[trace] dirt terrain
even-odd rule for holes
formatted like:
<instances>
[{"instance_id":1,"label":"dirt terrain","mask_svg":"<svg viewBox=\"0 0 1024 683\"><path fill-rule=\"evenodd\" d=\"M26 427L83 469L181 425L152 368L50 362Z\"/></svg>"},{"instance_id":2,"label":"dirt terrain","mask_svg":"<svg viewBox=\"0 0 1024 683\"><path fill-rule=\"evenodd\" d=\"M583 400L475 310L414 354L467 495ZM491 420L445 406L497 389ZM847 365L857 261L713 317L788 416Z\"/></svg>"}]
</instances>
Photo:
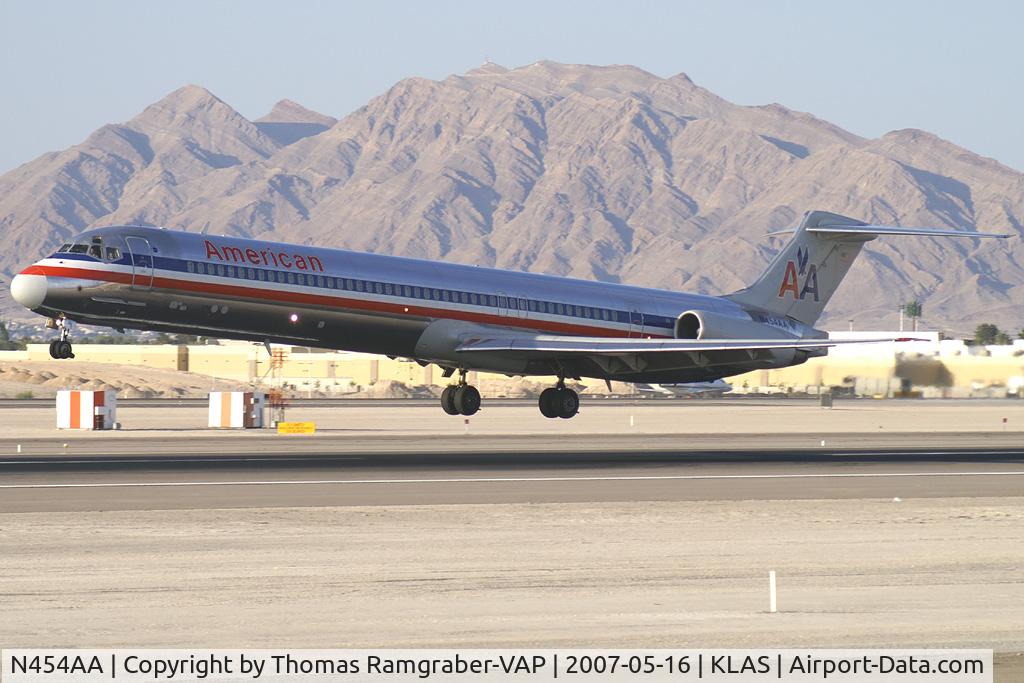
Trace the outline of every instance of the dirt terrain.
<instances>
[{"instance_id":1,"label":"dirt terrain","mask_svg":"<svg viewBox=\"0 0 1024 683\"><path fill-rule=\"evenodd\" d=\"M59 389L99 390L116 389L119 398L170 398L205 397L209 391L239 390L250 387L244 384L193 373L139 366L78 362L71 364L65 361L0 362L0 398L37 398L54 396Z\"/></svg>"}]
</instances>

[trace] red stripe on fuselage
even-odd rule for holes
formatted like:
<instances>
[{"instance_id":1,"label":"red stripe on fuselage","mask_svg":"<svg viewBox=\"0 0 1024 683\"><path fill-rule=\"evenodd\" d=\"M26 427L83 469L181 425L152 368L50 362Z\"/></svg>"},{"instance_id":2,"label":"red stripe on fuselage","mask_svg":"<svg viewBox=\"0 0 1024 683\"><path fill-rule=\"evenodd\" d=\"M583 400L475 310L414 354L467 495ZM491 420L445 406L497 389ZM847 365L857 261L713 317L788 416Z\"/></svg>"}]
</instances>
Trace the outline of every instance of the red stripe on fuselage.
<instances>
[{"instance_id":1,"label":"red stripe on fuselage","mask_svg":"<svg viewBox=\"0 0 1024 683\"><path fill-rule=\"evenodd\" d=\"M181 280L154 275L152 288L225 295L252 299L327 306L344 309L405 316L443 318L541 331L565 332L601 337L629 337L630 333L623 330L539 320L524 319L466 311L364 300L342 297L264 289L200 281ZM32 265L21 273L80 279L87 279L125 284L132 284L132 274L126 273L67 267ZM664 335L644 334L645 337L668 338Z\"/></svg>"}]
</instances>

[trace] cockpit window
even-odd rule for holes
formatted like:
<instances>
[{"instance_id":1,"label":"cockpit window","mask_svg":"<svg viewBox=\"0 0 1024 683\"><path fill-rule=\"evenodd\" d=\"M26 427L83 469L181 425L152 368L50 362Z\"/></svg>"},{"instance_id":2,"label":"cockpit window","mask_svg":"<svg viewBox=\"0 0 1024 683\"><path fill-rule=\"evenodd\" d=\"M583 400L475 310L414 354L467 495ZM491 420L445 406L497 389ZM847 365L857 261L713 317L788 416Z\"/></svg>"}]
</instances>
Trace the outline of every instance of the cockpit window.
<instances>
[{"instance_id":1,"label":"cockpit window","mask_svg":"<svg viewBox=\"0 0 1024 683\"><path fill-rule=\"evenodd\" d=\"M89 248L88 254L98 259L102 259L102 247L96 244L92 244Z\"/></svg>"},{"instance_id":2,"label":"cockpit window","mask_svg":"<svg viewBox=\"0 0 1024 683\"><path fill-rule=\"evenodd\" d=\"M88 253L89 245L83 244L74 244L69 249L70 253L76 253L83 254Z\"/></svg>"},{"instance_id":3,"label":"cockpit window","mask_svg":"<svg viewBox=\"0 0 1024 683\"><path fill-rule=\"evenodd\" d=\"M58 250L58 252L67 252L71 250L72 244L70 243L64 243Z\"/></svg>"},{"instance_id":4,"label":"cockpit window","mask_svg":"<svg viewBox=\"0 0 1024 683\"><path fill-rule=\"evenodd\" d=\"M107 261L118 261L121 257L119 249L112 247L107 246L106 249Z\"/></svg>"}]
</instances>

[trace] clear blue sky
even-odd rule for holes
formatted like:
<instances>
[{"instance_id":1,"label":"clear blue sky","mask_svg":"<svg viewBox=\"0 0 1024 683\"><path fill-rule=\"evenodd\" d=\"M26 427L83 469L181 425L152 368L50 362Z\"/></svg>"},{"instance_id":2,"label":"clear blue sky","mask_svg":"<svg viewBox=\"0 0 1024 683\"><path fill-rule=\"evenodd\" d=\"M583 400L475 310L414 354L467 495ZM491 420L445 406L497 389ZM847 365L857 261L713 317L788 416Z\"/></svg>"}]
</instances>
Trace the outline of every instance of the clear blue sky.
<instances>
[{"instance_id":1,"label":"clear blue sky","mask_svg":"<svg viewBox=\"0 0 1024 683\"><path fill-rule=\"evenodd\" d=\"M631 63L663 77L685 72L700 85L742 105L775 102L818 115L860 135L874 137L896 128L922 128L1018 169L1024 169L1024 3L1009 1L712 2L534 1L496 2L433 0L423 2L205 1L94 1L0 0L0 173L50 150L74 145L103 123L123 121L186 82L203 85L247 116L255 119L284 97L340 118L408 75L438 79L472 69L488 58L511 68L544 59L576 63Z\"/></svg>"}]
</instances>

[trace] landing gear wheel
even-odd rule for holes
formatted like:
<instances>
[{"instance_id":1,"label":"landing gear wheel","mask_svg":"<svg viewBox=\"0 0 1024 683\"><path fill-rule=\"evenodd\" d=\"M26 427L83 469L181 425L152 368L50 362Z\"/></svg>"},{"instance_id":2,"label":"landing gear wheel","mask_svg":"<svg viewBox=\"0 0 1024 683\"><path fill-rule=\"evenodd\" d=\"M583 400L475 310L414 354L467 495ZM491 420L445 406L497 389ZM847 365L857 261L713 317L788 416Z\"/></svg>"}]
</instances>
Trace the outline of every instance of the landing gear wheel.
<instances>
[{"instance_id":1,"label":"landing gear wheel","mask_svg":"<svg viewBox=\"0 0 1024 683\"><path fill-rule=\"evenodd\" d=\"M578 395L574 390L566 388L556 390L557 394L556 403L558 411L558 417L564 419L569 419L575 416L579 410L579 399Z\"/></svg>"},{"instance_id":2,"label":"landing gear wheel","mask_svg":"<svg viewBox=\"0 0 1024 683\"><path fill-rule=\"evenodd\" d=\"M548 388L543 390L539 397L538 403L540 411L545 418L557 418L559 414L557 406L557 399L558 389L552 388Z\"/></svg>"},{"instance_id":3,"label":"landing gear wheel","mask_svg":"<svg viewBox=\"0 0 1024 683\"><path fill-rule=\"evenodd\" d=\"M63 359L70 359L74 357L72 346L70 342L66 341L57 341L55 347L57 357Z\"/></svg>"},{"instance_id":4,"label":"landing gear wheel","mask_svg":"<svg viewBox=\"0 0 1024 683\"><path fill-rule=\"evenodd\" d=\"M474 387L470 385L464 385L456 388L454 394L454 403L460 414L467 416L473 415L479 410L481 403L481 398L478 390Z\"/></svg>"},{"instance_id":5,"label":"landing gear wheel","mask_svg":"<svg viewBox=\"0 0 1024 683\"><path fill-rule=\"evenodd\" d=\"M54 340L49 343L49 355L54 359L58 359L57 351L56 347L60 340Z\"/></svg>"},{"instance_id":6,"label":"landing gear wheel","mask_svg":"<svg viewBox=\"0 0 1024 683\"><path fill-rule=\"evenodd\" d=\"M459 411L456 405L454 395L458 387L454 386L448 386L443 391L440 399L442 408L447 415L458 415Z\"/></svg>"}]
</instances>

